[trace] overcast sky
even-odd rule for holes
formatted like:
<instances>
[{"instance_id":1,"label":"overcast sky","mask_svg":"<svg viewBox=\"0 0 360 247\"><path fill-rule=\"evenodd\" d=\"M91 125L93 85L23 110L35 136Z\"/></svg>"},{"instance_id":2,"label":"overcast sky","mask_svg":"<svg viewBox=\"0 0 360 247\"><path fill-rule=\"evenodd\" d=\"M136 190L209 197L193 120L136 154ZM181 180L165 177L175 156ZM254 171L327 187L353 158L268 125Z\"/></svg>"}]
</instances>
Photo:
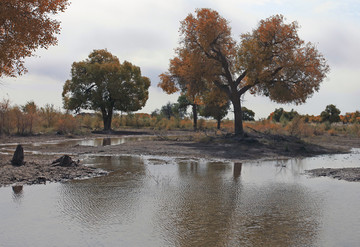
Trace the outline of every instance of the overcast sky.
<instances>
[{"instance_id":1,"label":"overcast sky","mask_svg":"<svg viewBox=\"0 0 360 247\"><path fill-rule=\"evenodd\" d=\"M105 48L122 61L126 60L140 67L143 75L151 79L150 95L147 104L140 112L151 112L170 101L176 102L178 95L165 95L157 85L159 81L158 75L167 70L169 61L174 55L174 48L178 47L180 21L197 8L212 8L229 21L234 38L238 40L240 35L255 28L260 20L276 14L283 14L289 22L296 21L300 24L299 36L306 41L314 43L327 60L331 68L328 78L322 83L320 90L300 106L275 104L265 97L246 95L243 100L243 105L255 112L257 118L267 117L275 108L282 107L287 110L294 109L301 113L319 115L328 104L334 104L344 113L360 110L360 1L356 0L201 0L73 0L65 12L56 17L62 22L62 30L59 39L58 45L45 50L38 50L35 57L28 58L25 65L30 72L17 78L0 78L0 99L9 98L13 104L23 104L33 99L37 105L43 106L47 103L53 104L57 107L62 107L61 91L64 83L69 77L72 62L85 60L92 50Z\"/></svg>"}]
</instances>

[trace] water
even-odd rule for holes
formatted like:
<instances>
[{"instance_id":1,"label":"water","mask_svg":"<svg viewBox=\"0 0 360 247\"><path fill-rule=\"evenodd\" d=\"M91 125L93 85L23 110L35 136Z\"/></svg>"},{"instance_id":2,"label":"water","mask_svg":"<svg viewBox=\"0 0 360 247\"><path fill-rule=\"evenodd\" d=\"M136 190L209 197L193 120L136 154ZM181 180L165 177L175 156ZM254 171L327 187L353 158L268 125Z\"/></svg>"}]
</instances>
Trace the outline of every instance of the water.
<instances>
[{"instance_id":1,"label":"water","mask_svg":"<svg viewBox=\"0 0 360 247\"><path fill-rule=\"evenodd\" d=\"M107 137L103 138L103 137L99 138L89 139L69 140L58 143L57 145L70 145L91 146L96 147L114 145L119 145L124 143L128 141L135 141L150 140L154 138L154 136L148 136L134 137L124 136L122 137Z\"/></svg>"},{"instance_id":2,"label":"water","mask_svg":"<svg viewBox=\"0 0 360 247\"><path fill-rule=\"evenodd\" d=\"M354 183L325 178L310 178L303 174L303 170L322 167L359 167L360 151L355 149L353 154L324 156L299 160L255 162L241 164L221 161L195 160L145 156L86 157L83 162L114 171L109 176L63 183L32 186L24 186L21 191L10 187L0 188L0 246L358 246L360 242L360 183Z\"/></svg>"},{"instance_id":3,"label":"water","mask_svg":"<svg viewBox=\"0 0 360 247\"><path fill-rule=\"evenodd\" d=\"M36 151L32 151L32 148L35 147L53 145L61 147L76 146L88 146L97 147L115 145L120 145L128 141L137 141L150 140L156 138L153 136L140 136L142 137L136 136L124 136L120 137L104 137L85 139L71 139L59 141L38 142L30 143L23 143L22 145L27 153L40 154ZM18 143L6 143L4 144L0 144L0 154L13 154L15 150Z\"/></svg>"}]
</instances>

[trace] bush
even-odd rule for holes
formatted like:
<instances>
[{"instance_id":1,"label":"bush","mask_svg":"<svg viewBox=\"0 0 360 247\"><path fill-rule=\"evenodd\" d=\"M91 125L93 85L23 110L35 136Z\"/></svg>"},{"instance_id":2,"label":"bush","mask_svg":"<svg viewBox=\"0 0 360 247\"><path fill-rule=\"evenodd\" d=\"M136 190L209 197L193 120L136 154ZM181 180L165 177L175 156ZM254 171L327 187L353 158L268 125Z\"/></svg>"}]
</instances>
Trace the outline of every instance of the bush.
<instances>
[{"instance_id":1,"label":"bush","mask_svg":"<svg viewBox=\"0 0 360 247\"><path fill-rule=\"evenodd\" d=\"M74 134L78 129L79 131L79 126L75 118L70 114L65 114L61 117L63 118L58 119L57 123L56 124L56 129L58 133L63 134L67 134L71 133Z\"/></svg>"}]
</instances>

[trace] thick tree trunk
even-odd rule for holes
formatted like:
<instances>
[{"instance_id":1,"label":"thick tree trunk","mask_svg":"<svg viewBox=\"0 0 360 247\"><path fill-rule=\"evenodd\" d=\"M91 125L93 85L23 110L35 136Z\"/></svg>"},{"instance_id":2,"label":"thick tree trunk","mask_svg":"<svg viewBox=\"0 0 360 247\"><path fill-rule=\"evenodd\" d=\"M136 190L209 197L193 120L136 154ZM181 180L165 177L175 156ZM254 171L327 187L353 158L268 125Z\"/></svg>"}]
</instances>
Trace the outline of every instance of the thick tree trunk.
<instances>
[{"instance_id":1,"label":"thick tree trunk","mask_svg":"<svg viewBox=\"0 0 360 247\"><path fill-rule=\"evenodd\" d=\"M112 115L105 115L107 116L103 116L104 130L105 131L111 130Z\"/></svg>"},{"instance_id":2,"label":"thick tree trunk","mask_svg":"<svg viewBox=\"0 0 360 247\"><path fill-rule=\"evenodd\" d=\"M192 104L193 116L193 127L196 132L197 128L197 118L198 120L197 111L197 106L196 104Z\"/></svg>"},{"instance_id":3,"label":"thick tree trunk","mask_svg":"<svg viewBox=\"0 0 360 247\"><path fill-rule=\"evenodd\" d=\"M104 126L104 131L108 131L111 130L112 115L113 111L112 109L108 110L102 110L102 114Z\"/></svg>"},{"instance_id":4,"label":"thick tree trunk","mask_svg":"<svg viewBox=\"0 0 360 247\"><path fill-rule=\"evenodd\" d=\"M242 118L242 114L240 97L234 97L232 100L234 111L234 123L235 135L238 136L243 136L244 134Z\"/></svg>"},{"instance_id":5,"label":"thick tree trunk","mask_svg":"<svg viewBox=\"0 0 360 247\"><path fill-rule=\"evenodd\" d=\"M221 126L221 118L218 118L217 121L217 129L220 130Z\"/></svg>"}]
</instances>

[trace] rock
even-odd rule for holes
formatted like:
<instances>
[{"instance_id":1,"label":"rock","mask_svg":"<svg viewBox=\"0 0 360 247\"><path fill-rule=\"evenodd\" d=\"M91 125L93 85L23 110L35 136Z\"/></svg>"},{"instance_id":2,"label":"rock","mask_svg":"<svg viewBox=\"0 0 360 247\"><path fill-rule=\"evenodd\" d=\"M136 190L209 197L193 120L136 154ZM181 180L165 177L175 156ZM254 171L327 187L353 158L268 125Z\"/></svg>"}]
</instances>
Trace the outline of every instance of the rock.
<instances>
[{"instance_id":1,"label":"rock","mask_svg":"<svg viewBox=\"0 0 360 247\"><path fill-rule=\"evenodd\" d=\"M37 181L34 181L34 183L39 184L46 184L46 179L47 181L46 177L40 176L35 180Z\"/></svg>"},{"instance_id":2,"label":"rock","mask_svg":"<svg viewBox=\"0 0 360 247\"><path fill-rule=\"evenodd\" d=\"M65 155L56 160L52 162L53 167L54 166L69 167L74 167L78 166L78 162L73 161L70 156L66 155Z\"/></svg>"},{"instance_id":3,"label":"rock","mask_svg":"<svg viewBox=\"0 0 360 247\"><path fill-rule=\"evenodd\" d=\"M23 148L20 144L17 146L12 159L11 162L12 165L15 166L21 166L25 164L24 159L24 152Z\"/></svg>"}]
</instances>

